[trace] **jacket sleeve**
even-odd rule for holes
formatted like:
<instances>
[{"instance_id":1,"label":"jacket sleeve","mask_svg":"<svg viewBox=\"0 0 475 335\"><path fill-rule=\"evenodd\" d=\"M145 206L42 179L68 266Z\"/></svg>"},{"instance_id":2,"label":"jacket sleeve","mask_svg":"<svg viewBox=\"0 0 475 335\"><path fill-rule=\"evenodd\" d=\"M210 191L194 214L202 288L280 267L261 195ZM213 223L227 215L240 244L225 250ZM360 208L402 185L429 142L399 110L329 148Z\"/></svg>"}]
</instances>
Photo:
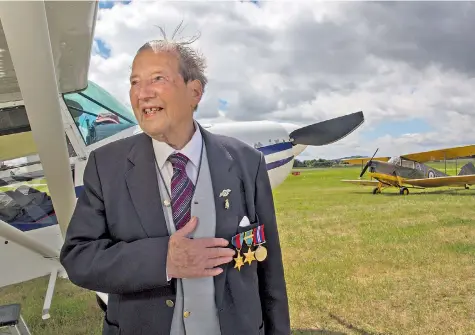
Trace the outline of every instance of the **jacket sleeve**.
<instances>
[{"instance_id":1,"label":"jacket sleeve","mask_svg":"<svg viewBox=\"0 0 475 335\"><path fill-rule=\"evenodd\" d=\"M105 212L101 184L96 165L95 153L91 152L84 173L84 189L78 200L65 237L65 241L60 254L60 261L66 271L71 282L79 286L90 290L113 294L132 293L168 285L166 273L166 263L169 237L148 238L130 242L116 241L109 235L107 219Z\"/></svg>"},{"instance_id":2,"label":"jacket sleeve","mask_svg":"<svg viewBox=\"0 0 475 335\"><path fill-rule=\"evenodd\" d=\"M271 186L263 154L261 152L261 157L256 179L256 194L255 198L256 206L256 212L259 217L261 224L264 224L264 233L266 241L264 245L267 249L268 255L266 260L258 263L258 269L259 285L265 332L266 335L288 335L291 333L290 326L290 318L282 258L272 192Z\"/></svg>"}]
</instances>

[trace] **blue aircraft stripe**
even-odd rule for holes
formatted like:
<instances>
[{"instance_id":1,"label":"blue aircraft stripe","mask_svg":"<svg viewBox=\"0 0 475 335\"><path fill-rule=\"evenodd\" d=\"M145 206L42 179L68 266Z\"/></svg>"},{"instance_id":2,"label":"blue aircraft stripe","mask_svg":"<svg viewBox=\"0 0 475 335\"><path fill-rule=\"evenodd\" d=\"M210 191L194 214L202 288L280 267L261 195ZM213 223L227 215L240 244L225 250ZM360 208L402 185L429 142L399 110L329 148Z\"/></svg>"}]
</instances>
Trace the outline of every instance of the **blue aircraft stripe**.
<instances>
[{"instance_id":1,"label":"blue aircraft stripe","mask_svg":"<svg viewBox=\"0 0 475 335\"><path fill-rule=\"evenodd\" d=\"M78 198L84 187L85 186L81 185L79 186L75 186L75 192L76 198Z\"/></svg>"},{"instance_id":2,"label":"blue aircraft stripe","mask_svg":"<svg viewBox=\"0 0 475 335\"><path fill-rule=\"evenodd\" d=\"M266 164L266 167L268 171L279 167L284 165L291 161L294 157L295 156L290 156L290 157L280 160L270 163Z\"/></svg>"},{"instance_id":3,"label":"blue aircraft stripe","mask_svg":"<svg viewBox=\"0 0 475 335\"><path fill-rule=\"evenodd\" d=\"M292 144L289 142L280 142L282 143L278 143L267 146L264 146L262 147L256 149L260 151L265 155L267 155L272 154L292 148Z\"/></svg>"}]
</instances>

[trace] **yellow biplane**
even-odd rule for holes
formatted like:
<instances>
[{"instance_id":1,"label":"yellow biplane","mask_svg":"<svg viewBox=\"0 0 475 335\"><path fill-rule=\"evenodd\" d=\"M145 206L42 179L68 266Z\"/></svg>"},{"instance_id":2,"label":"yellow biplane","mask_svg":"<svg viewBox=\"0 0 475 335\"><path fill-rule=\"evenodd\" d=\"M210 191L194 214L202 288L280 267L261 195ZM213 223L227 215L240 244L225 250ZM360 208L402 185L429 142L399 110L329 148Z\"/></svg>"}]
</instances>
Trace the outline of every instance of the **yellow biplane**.
<instances>
[{"instance_id":1,"label":"yellow biplane","mask_svg":"<svg viewBox=\"0 0 475 335\"><path fill-rule=\"evenodd\" d=\"M409 188L428 188L448 186L460 186L468 189L470 185L475 184L475 167L471 161L462 166L462 167L457 175L447 175L447 160L463 158L471 158L475 157L475 145L470 145L409 154L396 157L375 157L377 149L372 158L355 158L342 160L342 162L349 164L361 164L363 167L358 180L342 180L342 182L365 186L373 186L373 194L381 193L384 188L391 187L399 188L401 194L405 195L409 194ZM444 161L445 165L445 173L438 170L423 163L432 161ZM361 178L369 168L370 180L362 180Z\"/></svg>"}]
</instances>

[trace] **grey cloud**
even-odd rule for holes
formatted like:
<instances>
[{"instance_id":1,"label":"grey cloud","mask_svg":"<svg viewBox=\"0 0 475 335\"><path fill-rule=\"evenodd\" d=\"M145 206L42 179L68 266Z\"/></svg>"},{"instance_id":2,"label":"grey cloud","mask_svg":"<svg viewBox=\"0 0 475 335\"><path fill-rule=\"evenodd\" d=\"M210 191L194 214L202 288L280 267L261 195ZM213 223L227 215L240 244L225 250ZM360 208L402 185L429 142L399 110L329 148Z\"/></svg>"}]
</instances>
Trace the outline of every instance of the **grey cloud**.
<instances>
[{"instance_id":1,"label":"grey cloud","mask_svg":"<svg viewBox=\"0 0 475 335\"><path fill-rule=\"evenodd\" d=\"M404 2L359 3L351 5L351 14L349 24L366 24L368 35L360 37L362 42L366 44L369 52L385 59L392 59L401 60L409 63L416 68L423 68L433 63L437 63L448 69L452 69L475 76L475 40L473 32L475 31L475 3L454 1L446 2L425 2Z\"/></svg>"}]
</instances>

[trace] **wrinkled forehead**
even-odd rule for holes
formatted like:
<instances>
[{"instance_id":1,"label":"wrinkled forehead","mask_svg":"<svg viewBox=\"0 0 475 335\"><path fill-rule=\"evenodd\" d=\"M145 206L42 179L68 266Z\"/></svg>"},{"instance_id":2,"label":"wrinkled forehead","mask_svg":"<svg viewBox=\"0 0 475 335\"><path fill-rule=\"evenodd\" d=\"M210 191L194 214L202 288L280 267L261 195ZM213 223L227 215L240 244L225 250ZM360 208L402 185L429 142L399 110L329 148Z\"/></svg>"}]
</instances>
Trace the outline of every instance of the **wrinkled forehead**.
<instances>
[{"instance_id":1,"label":"wrinkled forehead","mask_svg":"<svg viewBox=\"0 0 475 335\"><path fill-rule=\"evenodd\" d=\"M135 76L145 74L145 75L155 71L165 72L169 75L178 74L179 68L179 62L178 55L175 51L161 50L154 50L150 48L139 51L135 56L132 63L131 70L131 76Z\"/></svg>"}]
</instances>

